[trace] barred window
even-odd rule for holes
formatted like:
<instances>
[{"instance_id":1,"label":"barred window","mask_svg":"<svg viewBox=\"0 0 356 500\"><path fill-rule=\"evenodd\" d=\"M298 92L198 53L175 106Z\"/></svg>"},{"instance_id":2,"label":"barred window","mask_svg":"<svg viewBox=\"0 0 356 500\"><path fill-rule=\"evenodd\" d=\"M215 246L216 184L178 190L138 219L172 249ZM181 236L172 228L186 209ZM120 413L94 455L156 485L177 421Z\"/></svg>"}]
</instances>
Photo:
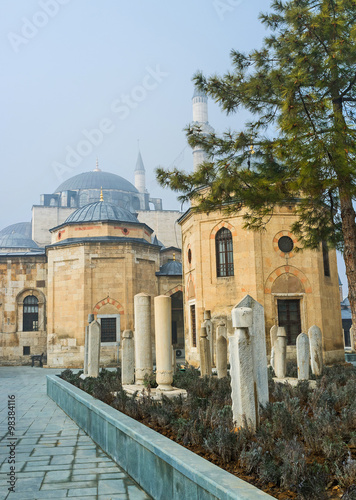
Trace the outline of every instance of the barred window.
<instances>
[{"instance_id":1,"label":"barred window","mask_svg":"<svg viewBox=\"0 0 356 500\"><path fill-rule=\"evenodd\" d=\"M31 295L25 298L23 302L23 331L38 331L38 300L35 296Z\"/></svg>"},{"instance_id":2,"label":"barred window","mask_svg":"<svg viewBox=\"0 0 356 500\"><path fill-rule=\"evenodd\" d=\"M234 276L233 251L232 233L226 228L221 228L217 233L215 238L216 246L216 258L217 276L219 277Z\"/></svg>"}]
</instances>

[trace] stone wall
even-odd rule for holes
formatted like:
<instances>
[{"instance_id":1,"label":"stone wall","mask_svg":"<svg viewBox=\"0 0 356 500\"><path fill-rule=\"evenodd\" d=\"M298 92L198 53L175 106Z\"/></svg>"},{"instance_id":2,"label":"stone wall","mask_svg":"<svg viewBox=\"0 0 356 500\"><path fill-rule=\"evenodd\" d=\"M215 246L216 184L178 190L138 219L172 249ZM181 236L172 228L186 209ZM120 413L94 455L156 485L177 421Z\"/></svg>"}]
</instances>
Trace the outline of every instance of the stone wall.
<instances>
[{"instance_id":1,"label":"stone wall","mask_svg":"<svg viewBox=\"0 0 356 500\"><path fill-rule=\"evenodd\" d=\"M176 221L183 213L176 211L138 211L138 220L148 225L154 232L159 240L167 247L172 246L180 248L181 246L181 229Z\"/></svg>"},{"instance_id":2,"label":"stone wall","mask_svg":"<svg viewBox=\"0 0 356 500\"><path fill-rule=\"evenodd\" d=\"M306 332L313 323L322 329L324 353L329 352L334 360L343 358L342 332L337 269L335 251L329 250L330 268L330 276L324 276L322 251L305 250L301 252L294 251L298 244L294 235L290 233L291 224L296 220L292 207L281 207L275 212L264 232L254 232L243 229L242 214L234 216L227 216L219 212L208 214L187 213L181 224L183 239L182 256L185 293L185 319L186 355L189 361L196 365L199 361L198 352L198 333L203 320L203 310L211 310L213 322L217 325L219 320L226 320L228 335L232 334L231 319L231 310L245 295L249 294L265 307L265 314L267 347L269 351L269 329L278 321L277 299L300 299L301 317L301 329ZM234 275L229 277L217 277L215 239L217 233L224 226L232 232L233 245ZM278 241L281 236L289 236L294 242L293 251L285 255L278 247ZM195 304L196 316L197 348L192 345L192 331L189 307ZM288 346L289 356L295 357L295 346Z\"/></svg>"},{"instance_id":3,"label":"stone wall","mask_svg":"<svg viewBox=\"0 0 356 500\"><path fill-rule=\"evenodd\" d=\"M31 256L23 256L14 254L12 257L0 255L0 360L1 364L27 364L31 362L30 355L46 352L46 283L47 267L45 255ZM38 322L38 331L23 331L23 301L29 295L34 295L38 300L39 307ZM29 350L29 354L24 355L24 346Z\"/></svg>"}]
</instances>

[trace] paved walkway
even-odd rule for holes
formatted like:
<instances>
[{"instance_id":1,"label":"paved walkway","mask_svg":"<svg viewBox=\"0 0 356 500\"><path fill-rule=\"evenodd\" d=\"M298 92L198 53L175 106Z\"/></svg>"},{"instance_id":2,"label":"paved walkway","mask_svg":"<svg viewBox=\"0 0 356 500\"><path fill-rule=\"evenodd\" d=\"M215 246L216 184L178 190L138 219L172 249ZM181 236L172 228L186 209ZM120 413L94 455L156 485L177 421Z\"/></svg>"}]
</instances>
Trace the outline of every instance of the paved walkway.
<instances>
[{"instance_id":1,"label":"paved walkway","mask_svg":"<svg viewBox=\"0 0 356 500\"><path fill-rule=\"evenodd\" d=\"M145 500L151 498L76 425L46 394L46 374L58 373L58 370L26 367L0 367L0 500L27 500L63 498L77 498L85 500L97 499L104 500ZM8 462L11 451L11 442L16 441L15 454L15 469L16 475L15 492L8 492L10 466ZM13 438L8 434L8 396L15 396L16 424Z\"/></svg>"}]
</instances>

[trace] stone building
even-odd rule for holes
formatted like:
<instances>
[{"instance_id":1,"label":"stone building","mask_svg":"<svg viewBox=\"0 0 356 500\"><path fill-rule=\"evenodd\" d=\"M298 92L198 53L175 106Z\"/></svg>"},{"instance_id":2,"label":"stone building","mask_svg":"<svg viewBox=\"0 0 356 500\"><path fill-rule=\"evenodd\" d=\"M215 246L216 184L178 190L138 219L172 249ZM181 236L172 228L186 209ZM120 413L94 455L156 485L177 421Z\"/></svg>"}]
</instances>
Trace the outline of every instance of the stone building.
<instances>
[{"instance_id":1,"label":"stone building","mask_svg":"<svg viewBox=\"0 0 356 500\"><path fill-rule=\"evenodd\" d=\"M32 223L14 224L0 231L0 363L15 364L30 363L30 355L46 353L48 366L69 367L82 367L84 356L84 337L88 314L94 314L102 324L102 364L106 365L117 361L119 353L120 335L124 329L134 329L133 318L134 294L144 292L154 296L165 294L172 296L172 320L173 340L178 348L184 346L183 319L183 295L181 282L180 243L180 229L176 222L180 212L162 210L161 200L151 198L145 187L145 171L140 153L135 170L135 186L121 177L108 172L102 172L97 165L94 171L80 174L62 183L52 195L42 195L41 204L32 208Z\"/></svg>"},{"instance_id":2,"label":"stone building","mask_svg":"<svg viewBox=\"0 0 356 500\"><path fill-rule=\"evenodd\" d=\"M297 253L298 241L290 229L296 218L293 206L283 206L276 209L264 232L254 232L243 229L243 212L231 216L220 212L205 214L190 209L178 220L182 230L182 251L184 295L186 360L193 365L199 365L199 335L203 320L204 311L210 311L215 329L222 320L227 326L228 335L232 335L231 310L247 293L264 306L265 311L266 339L269 348L269 330L274 325L285 326L287 332L289 357L295 357L295 343L297 335L315 324L322 329L325 362L344 361L344 350L341 320L339 284L335 250L329 250L324 243L318 251L305 250ZM193 97L193 122L206 134L211 130L208 120L207 100L203 93L196 92ZM194 153L194 168L205 160L205 151L196 149Z\"/></svg>"}]
</instances>

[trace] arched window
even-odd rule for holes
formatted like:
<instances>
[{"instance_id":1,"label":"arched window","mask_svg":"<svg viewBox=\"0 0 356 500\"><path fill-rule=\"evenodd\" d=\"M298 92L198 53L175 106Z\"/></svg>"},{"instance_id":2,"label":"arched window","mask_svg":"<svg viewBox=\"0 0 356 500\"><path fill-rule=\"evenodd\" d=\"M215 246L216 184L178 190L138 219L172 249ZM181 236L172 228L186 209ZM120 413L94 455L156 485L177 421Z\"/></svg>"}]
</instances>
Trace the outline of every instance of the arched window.
<instances>
[{"instance_id":1,"label":"arched window","mask_svg":"<svg viewBox=\"0 0 356 500\"><path fill-rule=\"evenodd\" d=\"M25 298L23 302L23 331L38 331L38 300L35 296L31 295Z\"/></svg>"},{"instance_id":2,"label":"arched window","mask_svg":"<svg viewBox=\"0 0 356 500\"><path fill-rule=\"evenodd\" d=\"M217 233L215 238L216 246L216 258L217 276L219 277L234 276L233 253L233 248L232 235L230 231L226 228L221 228Z\"/></svg>"}]
</instances>

